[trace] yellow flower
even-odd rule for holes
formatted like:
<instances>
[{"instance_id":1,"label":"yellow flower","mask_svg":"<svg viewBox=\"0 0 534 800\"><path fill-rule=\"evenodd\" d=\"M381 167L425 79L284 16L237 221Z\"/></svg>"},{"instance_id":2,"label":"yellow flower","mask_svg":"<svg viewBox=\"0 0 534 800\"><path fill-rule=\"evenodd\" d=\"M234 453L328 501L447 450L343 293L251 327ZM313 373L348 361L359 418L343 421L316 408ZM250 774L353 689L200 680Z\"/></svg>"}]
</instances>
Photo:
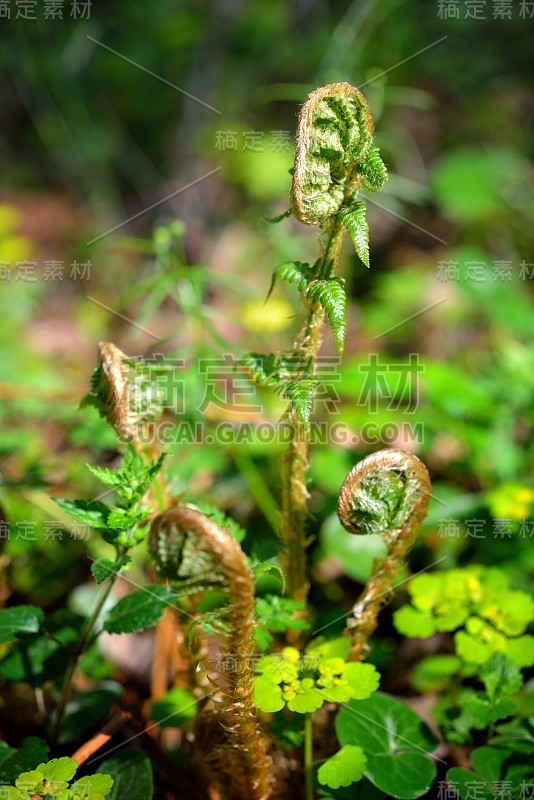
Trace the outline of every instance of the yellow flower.
<instances>
[{"instance_id":1,"label":"yellow flower","mask_svg":"<svg viewBox=\"0 0 534 800\"><path fill-rule=\"evenodd\" d=\"M271 298L267 304L260 301L250 301L241 309L241 319L244 326L254 332L277 332L285 329L291 324L293 313L291 306L285 300L276 298Z\"/></svg>"}]
</instances>

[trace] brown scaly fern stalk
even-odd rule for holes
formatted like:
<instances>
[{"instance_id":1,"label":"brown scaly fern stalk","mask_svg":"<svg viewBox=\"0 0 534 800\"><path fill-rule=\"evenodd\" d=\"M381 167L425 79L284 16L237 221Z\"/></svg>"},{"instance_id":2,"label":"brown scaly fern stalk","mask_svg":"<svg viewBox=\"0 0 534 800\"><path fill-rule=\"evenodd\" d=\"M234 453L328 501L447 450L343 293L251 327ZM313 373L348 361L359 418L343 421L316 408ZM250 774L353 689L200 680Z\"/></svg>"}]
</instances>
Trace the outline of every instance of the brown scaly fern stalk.
<instances>
[{"instance_id":1,"label":"brown scaly fern stalk","mask_svg":"<svg viewBox=\"0 0 534 800\"><path fill-rule=\"evenodd\" d=\"M391 599L391 586L408 552L413 545L427 512L431 494L431 485L427 469L415 455L401 450L392 449L377 452L366 457L353 468L343 483L338 501L338 516L345 529L354 534L381 534L388 549L385 558L379 562L353 608L346 626L346 634L350 637L352 644L349 660L363 660L369 651L368 640L376 628L380 611Z\"/></svg>"},{"instance_id":2,"label":"brown scaly fern stalk","mask_svg":"<svg viewBox=\"0 0 534 800\"><path fill-rule=\"evenodd\" d=\"M349 228L361 258L368 265L368 234L363 203L357 203L360 225L356 238L347 213L355 208L355 197L361 184L372 191L380 187L387 178L387 173L376 148L372 146L374 127L372 114L363 95L348 83L335 83L318 89L310 94L300 113L298 128L291 198L292 212L302 224L321 226L321 256L310 273L306 291L301 293L308 309L306 319L294 343L292 355L296 369L295 383L313 379L316 371L316 360L322 342L325 311L318 294L322 286L335 275L345 233ZM282 468L282 512L281 533L285 551L280 556L287 578L289 596L296 600L306 600L309 586L306 564L306 551L309 541L307 530L307 510L308 435L307 428L292 402L285 417L293 434ZM341 339L338 344L341 353L344 344Z\"/></svg>"},{"instance_id":3,"label":"brown scaly fern stalk","mask_svg":"<svg viewBox=\"0 0 534 800\"><path fill-rule=\"evenodd\" d=\"M227 594L228 602L221 628L221 654L219 675L213 682L222 698L211 711L203 711L197 719L195 734L196 748L223 800L265 800L271 795L270 761L266 753L266 744L259 728L253 698L254 662L254 587L252 575L240 546L229 533L197 510L187 507L175 507L158 516L152 523L149 541L149 547L160 579L169 581L178 591L196 592L215 587Z\"/></svg>"}]
</instances>

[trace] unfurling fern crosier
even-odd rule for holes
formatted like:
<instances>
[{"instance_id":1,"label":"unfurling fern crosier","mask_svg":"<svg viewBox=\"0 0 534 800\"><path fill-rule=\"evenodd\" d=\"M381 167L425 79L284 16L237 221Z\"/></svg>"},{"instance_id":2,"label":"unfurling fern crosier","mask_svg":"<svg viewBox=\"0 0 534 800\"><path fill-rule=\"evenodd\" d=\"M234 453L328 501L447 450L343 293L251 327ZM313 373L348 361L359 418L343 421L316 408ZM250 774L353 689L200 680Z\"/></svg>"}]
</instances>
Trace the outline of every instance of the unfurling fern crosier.
<instances>
[{"instance_id":1,"label":"unfurling fern crosier","mask_svg":"<svg viewBox=\"0 0 534 800\"><path fill-rule=\"evenodd\" d=\"M128 356L113 343L106 341L98 343L97 366L92 375L90 392L81 400L81 407L94 406L102 417L112 426L121 440L129 441L137 439L141 428L145 423L153 421L162 414L162 399L155 372L140 360Z\"/></svg>"},{"instance_id":2,"label":"unfurling fern crosier","mask_svg":"<svg viewBox=\"0 0 534 800\"><path fill-rule=\"evenodd\" d=\"M318 89L311 93L303 107L299 119L292 190L292 210L297 219L307 225L320 225L339 212L351 191L359 186L358 174L365 175L366 188L378 189L387 180L387 173L376 148L372 147L374 127L372 114L365 99L359 90L347 83L335 83Z\"/></svg>"},{"instance_id":3,"label":"unfurling fern crosier","mask_svg":"<svg viewBox=\"0 0 534 800\"><path fill-rule=\"evenodd\" d=\"M220 695L213 710L201 713L197 719L195 734L197 751L208 768L223 800L264 800L269 797L271 788L269 780L270 766L265 744L257 722L253 699L254 663L254 588L253 579L244 554L236 540L229 533L199 511L188 507L174 507L159 515L152 523L149 540L149 547L159 578L170 582L177 592L195 592L214 587L228 596L228 606L222 613L220 666L218 678L213 681Z\"/></svg>"},{"instance_id":4,"label":"unfurling fern crosier","mask_svg":"<svg viewBox=\"0 0 534 800\"><path fill-rule=\"evenodd\" d=\"M365 458L353 468L343 483L338 502L338 515L342 524L349 532L357 534L379 534L383 536L387 549L385 558L379 563L353 608L345 629L352 641L351 658L357 660L364 658L367 650L367 642L377 625L378 614L390 598L392 580L398 572L403 560L414 543L418 532L427 512L431 494L431 485L426 467L414 454L392 449L377 452Z\"/></svg>"}]
</instances>

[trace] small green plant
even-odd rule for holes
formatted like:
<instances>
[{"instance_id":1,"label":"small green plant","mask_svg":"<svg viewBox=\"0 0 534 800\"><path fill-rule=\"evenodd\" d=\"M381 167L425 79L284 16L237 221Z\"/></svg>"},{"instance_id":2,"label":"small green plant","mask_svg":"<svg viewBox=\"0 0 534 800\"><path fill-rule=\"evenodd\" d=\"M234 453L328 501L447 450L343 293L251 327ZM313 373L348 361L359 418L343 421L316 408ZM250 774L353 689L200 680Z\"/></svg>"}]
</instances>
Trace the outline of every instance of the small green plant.
<instances>
[{"instance_id":1,"label":"small green plant","mask_svg":"<svg viewBox=\"0 0 534 800\"><path fill-rule=\"evenodd\" d=\"M56 800L104 800L110 796L114 781L110 775L98 774L84 777L72 782L77 770L77 762L70 758L65 757L54 759L48 762L39 764L32 770L20 774L16 779L14 787L4 787L2 796L9 800L34 800L38 797L52 797Z\"/></svg>"}]
</instances>

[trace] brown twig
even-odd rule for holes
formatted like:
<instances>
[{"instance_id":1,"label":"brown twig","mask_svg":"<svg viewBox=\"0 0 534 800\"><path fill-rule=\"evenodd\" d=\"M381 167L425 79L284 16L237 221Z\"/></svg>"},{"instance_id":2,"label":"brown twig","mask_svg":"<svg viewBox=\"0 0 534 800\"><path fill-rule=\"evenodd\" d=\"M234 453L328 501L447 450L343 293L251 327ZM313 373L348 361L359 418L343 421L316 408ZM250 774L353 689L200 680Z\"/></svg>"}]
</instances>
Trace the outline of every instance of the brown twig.
<instances>
[{"instance_id":1,"label":"brown twig","mask_svg":"<svg viewBox=\"0 0 534 800\"><path fill-rule=\"evenodd\" d=\"M77 762L79 767L86 762L90 757L108 743L112 737L126 725L131 719L131 714L121 711L111 718L99 733L94 736L75 751L71 758Z\"/></svg>"}]
</instances>

